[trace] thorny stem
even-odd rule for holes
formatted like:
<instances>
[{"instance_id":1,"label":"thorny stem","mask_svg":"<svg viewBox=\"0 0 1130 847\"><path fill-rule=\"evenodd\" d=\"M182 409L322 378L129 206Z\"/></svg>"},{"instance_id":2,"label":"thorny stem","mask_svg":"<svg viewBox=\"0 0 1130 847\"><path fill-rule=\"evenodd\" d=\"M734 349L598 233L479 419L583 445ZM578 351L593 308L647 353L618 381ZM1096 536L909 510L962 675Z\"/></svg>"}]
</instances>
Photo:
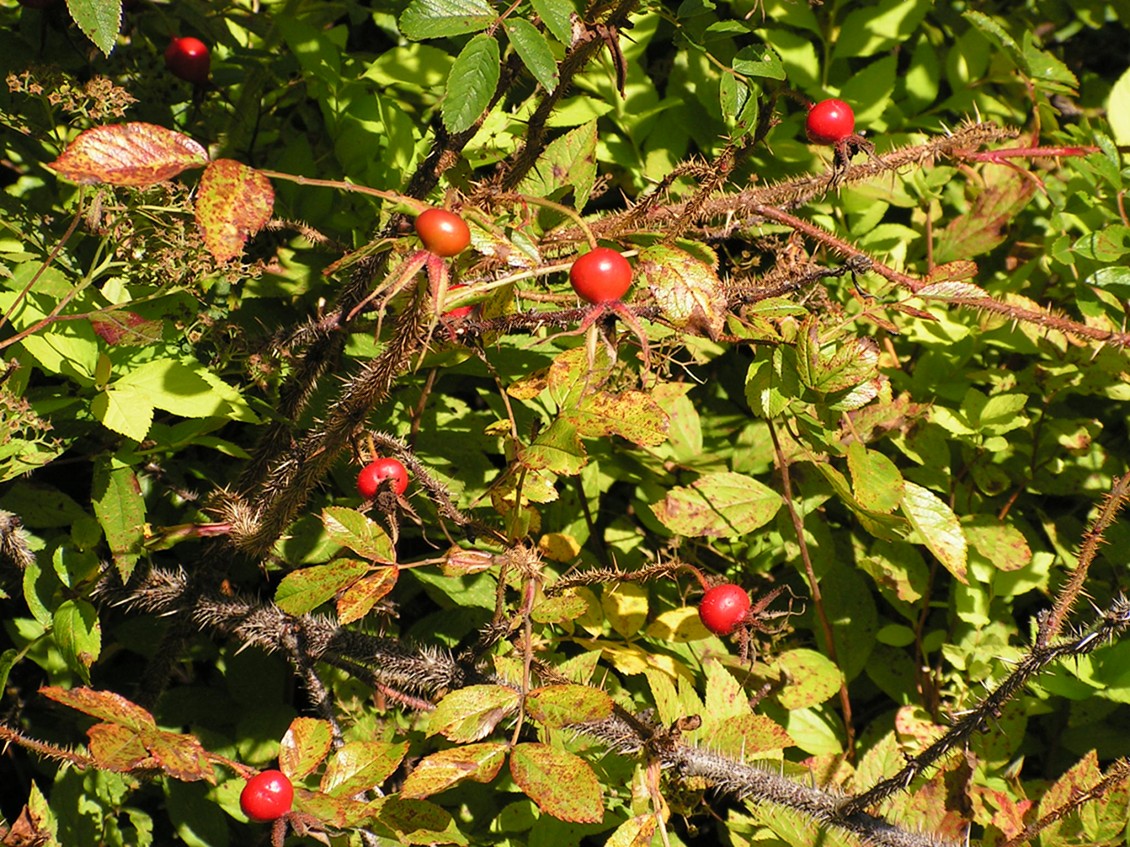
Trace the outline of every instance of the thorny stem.
<instances>
[{"instance_id":1,"label":"thorny stem","mask_svg":"<svg viewBox=\"0 0 1130 847\"><path fill-rule=\"evenodd\" d=\"M1021 844L1029 842L1054 822L1062 819L1086 803L1099 799L1109 791L1130 778L1130 760L1123 758L1111 765L1106 776L1089 788L1074 792L1065 803L1024 828L1025 829L1005 842L999 847L1017 847Z\"/></svg>"},{"instance_id":2,"label":"thorny stem","mask_svg":"<svg viewBox=\"0 0 1130 847\"><path fill-rule=\"evenodd\" d=\"M1130 600L1123 597L1115 600L1092 627L1080 636L1051 645L1036 643L1008 677L973 709L967 712L940 738L911 760L895 775L880 782L867 791L849 799L841 807L842 814L851 815L873 806L900 791L908 789L914 779L950 751L963 744L992 718L998 716L1006 703L1013 699L1032 678L1053 662L1065 657L1085 655L1130 627Z\"/></svg>"},{"instance_id":3,"label":"thorny stem","mask_svg":"<svg viewBox=\"0 0 1130 847\"><path fill-rule=\"evenodd\" d=\"M1074 569L1069 579L1060 590L1052 609L1040 626L1036 637L1037 645L1043 648L1051 640L1059 636L1066 618L1073 608L1082 591L1089 569L1107 530L1113 525L1118 513L1130 498L1130 472L1115 479L1111 489L1104 499L1099 512L1084 536Z\"/></svg>"},{"instance_id":4,"label":"thorny stem","mask_svg":"<svg viewBox=\"0 0 1130 847\"><path fill-rule=\"evenodd\" d=\"M790 469L788 460L784 454L773 421L767 419L768 428L776 455L778 469L781 475L783 495L799 545L801 557L817 617L820 623L829 657L834 663L838 664L834 635L823 601L822 594L811 560L807 546L803 521L796 508L792 490ZM852 719L852 710L845 680L841 682L839 693L846 738L845 748L850 756L854 743L854 729Z\"/></svg>"}]
</instances>

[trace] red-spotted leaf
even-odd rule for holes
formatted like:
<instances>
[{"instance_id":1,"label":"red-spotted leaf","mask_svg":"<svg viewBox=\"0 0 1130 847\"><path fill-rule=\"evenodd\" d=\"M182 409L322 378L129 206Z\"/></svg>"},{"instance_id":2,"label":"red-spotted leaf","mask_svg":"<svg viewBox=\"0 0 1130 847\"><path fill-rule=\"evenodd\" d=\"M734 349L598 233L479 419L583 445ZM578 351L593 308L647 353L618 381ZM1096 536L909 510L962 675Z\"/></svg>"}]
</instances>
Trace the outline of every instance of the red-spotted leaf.
<instances>
[{"instance_id":1,"label":"red-spotted leaf","mask_svg":"<svg viewBox=\"0 0 1130 847\"><path fill-rule=\"evenodd\" d=\"M453 741L466 743L479 740L489 734L502 719L517 708L519 701L518 691L499 685L472 685L450 693L443 698L432 713L429 722L429 735L441 734Z\"/></svg>"},{"instance_id":2,"label":"red-spotted leaf","mask_svg":"<svg viewBox=\"0 0 1130 847\"><path fill-rule=\"evenodd\" d=\"M338 618L341 624L347 624L362 618L370 611L375 604L392 590L398 580L398 568L394 566L381 568L374 572L358 579L341 593L337 601Z\"/></svg>"},{"instance_id":3,"label":"red-spotted leaf","mask_svg":"<svg viewBox=\"0 0 1130 847\"><path fill-rule=\"evenodd\" d=\"M208 162L208 153L200 144L183 134L150 123L135 122L95 127L80 134L49 167L64 178L82 184L105 183L128 186L148 186L171 178L187 169L204 165Z\"/></svg>"},{"instance_id":4,"label":"red-spotted leaf","mask_svg":"<svg viewBox=\"0 0 1130 847\"><path fill-rule=\"evenodd\" d=\"M53 686L47 686L40 689L40 693L57 702L104 721L122 725L138 731L144 728L156 726L154 718L149 712L118 694L81 687L66 689Z\"/></svg>"},{"instance_id":5,"label":"red-spotted leaf","mask_svg":"<svg viewBox=\"0 0 1130 847\"><path fill-rule=\"evenodd\" d=\"M316 769L328 753L332 743L332 727L328 721L310 718L300 717L294 719L281 741L279 755L279 768L293 780L301 779Z\"/></svg>"},{"instance_id":6,"label":"red-spotted leaf","mask_svg":"<svg viewBox=\"0 0 1130 847\"><path fill-rule=\"evenodd\" d=\"M611 835L605 843L605 847L650 847L659 821L654 814L646 814L633 817L623 822Z\"/></svg>"},{"instance_id":7,"label":"red-spotted leaf","mask_svg":"<svg viewBox=\"0 0 1130 847\"><path fill-rule=\"evenodd\" d=\"M757 480L740 474L725 472L704 475L689 486L673 488L664 500L653 507L656 517L673 532L683 536L736 537L747 534L769 522L778 511L783 501L780 495Z\"/></svg>"},{"instance_id":8,"label":"red-spotted leaf","mask_svg":"<svg viewBox=\"0 0 1130 847\"><path fill-rule=\"evenodd\" d=\"M275 601L282 610L293 615L305 614L332 598L340 591L352 584L369 571L370 567L367 563L354 560L342 559L323 565L317 565L294 571L283 578L276 590Z\"/></svg>"},{"instance_id":9,"label":"red-spotted leaf","mask_svg":"<svg viewBox=\"0 0 1130 847\"><path fill-rule=\"evenodd\" d=\"M202 175L196 202L195 217L207 248L218 261L227 261L240 255L248 238L258 232L270 219L274 200L274 192L269 180L256 170L234 160L220 159L209 164Z\"/></svg>"},{"instance_id":10,"label":"red-spotted leaf","mask_svg":"<svg viewBox=\"0 0 1130 847\"><path fill-rule=\"evenodd\" d=\"M777 696L782 708L793 710L819 705L834 695L841 687L843 676L839 668L822 654L814 650L799 648L779 654L772 665L783 677L784 685Z\"/></svg>"},{"instance_id":11,"label":"red-spotted leaf","mask_svg":"<svg viewBox=\"0 0 1130 847\"><path fill-rule=\"evenodd\" d=\"M301 790L295 792L294 804L295 810L306 814L327 825L342 828L357 827L373 817L375 803L367 803L342 796L332 796L324 793Z\"/></svg>"},{"instance_id":12,"label":"red-spotted leaf","mask_svg":"<svg viewBox=\"0 0 1130 847\"><path fill-rule=\"evenodd\" d=\"M149 758L148 751L135 732L129 728L119 724L99 723L86 730L89 738L89 751L99 769L120 772L128 772Z\"/></svg>"},{"instance_id":13,"label":"red-spotted leaf","mask_svg":"<svg viewBox=\"0 0 1130 847\"><path fill-rule=\"evenodd\" d=\"M997 521L994 517L986 515L977 515L962 519L962 529L972 548L997 569L1003 571L1011 571L1018 570L1028 565L1032 559L1032 552L1023 534L1014 526Z\"/></svg>"},{"instance_id":14,"label":"red-spotted leaf","mask_svg":"<svg viewBox=\"0 0 1130 847\"><path fill-rule=\"evenodd\" d=\"M530 691L526 699L526 712L530 717L546 726L561 727L572 724L602 720L610 716L612 711L612 699L605 693L597 689L579 685L565 684L541 687Z\"/></svg>"},{"instance_id":15,"label":"red-spotted leaf","mask_svg":"<svg viewBox=\"0 0 1130 847\"><path fill-rule=\"evenodd\" d=\"M723 329L726 303L721 281L712 265L681 249L665 245L656 245L641 251L636 264L637 274L647 285L664 317L677 327L688 329L691 333L717 338Z\"/></svg>"},{"instance_id":16,"label":"red-spotted leaf","mask_svg":"<svg viewBox=\"0 0 1130 847\"><path fill-rule=\"evenodd\" d=\"M773 752L775 753L793 745L793 741L786 729L776 723L768 716L751 713L739 716L733 716L712 725L708 734L708 741L713 750L739 758L743 756Z\"/></svg>"},{"instance_id":17,"label":"red-spotted leaf","mask_svg":"<svg viewBox=\"0 0 1130 847\"><path fill-rule=\"evenodd\" d=\"M585 614L588 610L588 604L585 598L572 593L550 598L536 605L531 612L531 618L537 623L560 623L578 618Z\"/></svg>"},{"instance_id":18,"label":"red-spotted leaf","mask_svg":"<svg viewBox=\"0 0 1130 847\"><path fill-rule=\"evenodd\" d=\"M397 769L408 749L407 742L396 743L377 741L351 741L344 745L330 758L320 784L321 791L335 796L352 796L380 785Z\"/></svg>"},{"instance_id":19,"label":"red-spotted leaf","mask_svg":"<svg viewBox=\"0 0 1130 847\"><path fill-rule=\"evenodd\" d=\"M141 738L159 767L171 776L180 781L193 781L204 780L214 783L215 778L205 750L194 736L180 733L156 730L142 733Z\"/></svg>"},{"instance_id":20,"label":"red-spotted leaf","mask_svg":"<svg viewBox=\"0 0 1130 847\"><path fill-rule=\"evenodd\" d=\"M604 811L599 780L586 761L575 755L541 743L524 743L516 746L511 754L510 769L515 782L538 806L543 812L561 820L580 823L596 823L603 819Z\"/></svg>"},{"instance_id":21,"label":"red-spotted leaf","mask_svg":"<svg viewBox=\"0 0 1130 847\"><path fill-rule=\"evenodd\" d=\"M456 747L429 755L419 762L406 780L401 790L401 796L412 798L424 798L440 792L464 780L470 779L477 782L488 783L497 775L504 761L508 744L504 742L485 742Z\"/></svg>"},{"instance_id":22,"label":"red-spotted leaf","mask_svg":"<svg viewBox=\"0 0 1130 847\"><path fill-rule=\"evenodd\" d=\"M450 814L443 809L425 800L392 796L369 805L377 810L376 821L396 833L399 843L413 845L467 844L466 838L459 830Z\"/></svg>"},{"instance_id":23,"label":"red-spotted leaf","mask_svg":"<svg viewBox=\"0 0 1130 847\"><path fill-rule=\"evenodd\" d=\"M577 408L568 413L568 417L576 426L581 435L591 437L618 435L640 446L657 446L665 441L670 423L667 413L645 392L631 390L620 393L600 392L586 397Z\"/></svg>"}]
</instances>

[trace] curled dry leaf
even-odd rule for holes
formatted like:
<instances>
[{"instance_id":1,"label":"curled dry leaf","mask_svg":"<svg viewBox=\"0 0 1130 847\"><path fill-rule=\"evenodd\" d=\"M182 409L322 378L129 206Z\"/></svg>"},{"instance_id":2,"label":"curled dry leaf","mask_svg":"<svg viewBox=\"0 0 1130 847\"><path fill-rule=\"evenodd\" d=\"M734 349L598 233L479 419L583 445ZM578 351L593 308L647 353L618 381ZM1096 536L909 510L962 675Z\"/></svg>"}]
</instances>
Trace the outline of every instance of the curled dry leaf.
<instances>
[{"instance_id":1,"label":"curled dry leaf","mask_svg":"<svg viewBox=\"0 0 1130 847\"><path fill-rule=\"evenodd\" d=\"M171 178L188 169L208 163L208 154L204 147L184 134L141 121L122 124L100 126L82 132L49 167L64 178L80 184L106 183L125 186L148 186Z\"/></svg>"},{"instance_id":2,"label":"curled dry leaf","mask_svg":"<svg viewBox=\"0 0 1130 847\"><path fill-rule=\"evenodd\" d=\"M275 194L269 180L255 169L233 160L219 159L208 165L201 179L196 206L196 220L208 251L219 261L227 261L240 255L248 237L259 231L270 219Z\"/></svg>"}]
</instances>

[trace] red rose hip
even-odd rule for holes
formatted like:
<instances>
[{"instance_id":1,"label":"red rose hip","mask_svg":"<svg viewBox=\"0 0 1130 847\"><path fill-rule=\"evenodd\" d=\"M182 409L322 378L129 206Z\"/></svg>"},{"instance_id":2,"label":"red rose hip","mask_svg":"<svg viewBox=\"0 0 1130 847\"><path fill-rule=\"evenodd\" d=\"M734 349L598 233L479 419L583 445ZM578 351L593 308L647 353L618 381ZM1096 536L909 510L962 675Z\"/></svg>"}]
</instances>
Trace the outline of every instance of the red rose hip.
<instances>
[{"instance_id":1,"label":"red rose hip","mask_svg":"<svg viewBox=\"0 0 1130 847\"><path fill-rule=\"evenodd\" d=\"M427 250L441 257L451 257L460 253L469 246L471 240L469 227L461 217L447 210L438 208L430 208L421 213L416 219L415 228L417 233Z\"/></svg>"},{"instance_id":2,"label":"red rose hip","mask_svg":"<svg viewBox=\"0 0 1130 847\"><path fill-rule=\"evenodd\" d=\"M376 494L380 483L386 479L392 480L392 489L398 496L404 493L408 485L408 474L404 465L396 459L387 457L377 459L365 466L358 475L357 482L358 492L366 499L372 499Z\"/></svg>"},{"instance_id":3,"label":"red rose hip","mask_svg":"<svg viewBox=\"0 0 1130 847\"><path fill-rule=\"evenodd\" d=\"M748 594L739 586L727 583L713 587L704 594L698 609L700 618L705 627L716 635L729 635L735 630L750 608L751 604Z\"/></svg>"},{"instance_id":4,"label":"red rose hip","mask_svg":"<svg viewBox=\"0 0 1130 847\"><path fill-rule=\"evenodd\" d=\"M193 37L178 37L173 39L167 48L164 55L167 69L175 76L200 87L208 82L210 70L210 51L207 45Z\"/></svg>"},{"instance_id":5,"label":"red rose hip","mask_svg":"<svg viewBox=\"0 0 1130 847\"><path fill-rule=\"evenodd\" d=\"M854 134L855 119L853 109L845 102L838 99L828 99L815 104L810 108L806 120L806 130L808 137L813 143L824 144L837 144L850 138Z\"/></svg>"},{"instance_id":6,"label":"red rose hip","mask_svg":"<svg viewBox=\"0 0 1130 847\"><path fill-rule=\"evenodd\" d=\"M262 822L274 821L291 810L294 794L293 786L289 778L279 770L265 770L251 777L247 782L240 795L240 805L243 812L253 821Z\"/></svg>"},{"instance_id":7,"label":"red rose hip","mask_svg":"<svg viewBox=\"0 0 1130 847\"><path fill-rule=\"evenodd\" d=\"M630 263L617 251L609 248L597 247L577 259L570 268L570 281L575 292L579 297L593 304L599 304L621 300L631 286L633 272Z\"/></svg>"}]
</instances>

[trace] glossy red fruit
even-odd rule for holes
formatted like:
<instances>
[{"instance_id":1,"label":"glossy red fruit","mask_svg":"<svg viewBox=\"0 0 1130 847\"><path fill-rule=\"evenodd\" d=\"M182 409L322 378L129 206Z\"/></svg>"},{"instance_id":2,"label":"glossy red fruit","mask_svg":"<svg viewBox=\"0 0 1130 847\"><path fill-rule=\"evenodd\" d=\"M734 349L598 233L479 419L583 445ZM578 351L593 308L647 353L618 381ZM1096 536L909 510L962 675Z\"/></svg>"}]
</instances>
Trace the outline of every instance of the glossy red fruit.
<instances>
[{"instance_id":1,"label":"glossy red fruit","mask_svg":"<svg viewBox=\"0 0 1130 847\"><path fill-rule=\"evenodd\" d=\"M417 233L427 250L441 257L451 257L460 253L469 246L471 237L469 227L461 217L447 210L438 208L429 208L416 217L415 228Z\"/></svg>"},{"instance_id":2,"label":"glossy red fruit","mask_svg":"<svg viewBox=\"0 0 1130 847\"><path fill-rule=\"evenodd\" d=\"M597 247L576 260L570 270L570 280L573 288L577 295L588 302L597 304L620 300L632 285L632 268L628 261L618 252L609 248Z\"/></svg>"},{"instance_id":3,"label":"glossy red fruit","mask_svg":"<svg viewBox=\"0 0 1130 847\"><path fill-rule=\"evenodd\" d=\"M198 86L206 84L210 73L210 51L207 45L193 37L177 37L171 41L164 54L167 69L175 76Z\"/></svg>"},{"instance_id":4,"label":"glossy red fruit","mask_svg":"<svg viewBox=\"0 0 1130 847\"><path fill-rule=\"evenodd\" d=\"M408 485L408 474L404 465L396 459L386 457L377 459L365 466L358 475L357 482L357 488L362 497L366 499L372 499L376 494L380 483L386 479L392 480L392 489L398 496L404 493Z\"/></svg>"},{"instance_id":5,"label":"glossy red fruit","mask_svg":"<svg viewBox=\"0 0 1130 847\"><path fill-rule=\"evenodd\" d=\"M854 133L855 117L852 108L844 101L837 99L828 99L815 104L810 108L806 121L806 130L808 137L813 143L824 144L837 144L847 139Z\"/></svg>"},{"instance_id":6,"label":"glossy red fruit","mask_svg":"<svg viewBox=\"0 0 1130 847\"><path fill-rule=\"evenodd\" d=\"M243 812L251 819L258 822L274 821L291 810L294 794L293 786L289 778L279 770L265 770L251 777L247 782L240 795L240 805Z\"/></svg>"},{"instance_id":7,"label":"glossy red fruit","mask_svg":"<svg viewBox=\"0 0 1130 847\"><path fill-rule=\"evenodd\" d=\"M466 305L446 311L443 315L444 319L451 320L460 320L470 315L475 309L475 305ZM456 284L448 288L448 294L468 287L464 284Z\"/></svg>"},{"instance_id":8,"label":"glossy red fruit","mask_svg":"<svg viewBox=\"0 0 1130 847\"><path fill-rule=\"evenodd\" d=\"M748 611L751 604L748 594L739 586L727 583L711 588L704 594L698 609L701 621L707 629L718 635L730 635Z\"/></svg>"}]
</instances>

